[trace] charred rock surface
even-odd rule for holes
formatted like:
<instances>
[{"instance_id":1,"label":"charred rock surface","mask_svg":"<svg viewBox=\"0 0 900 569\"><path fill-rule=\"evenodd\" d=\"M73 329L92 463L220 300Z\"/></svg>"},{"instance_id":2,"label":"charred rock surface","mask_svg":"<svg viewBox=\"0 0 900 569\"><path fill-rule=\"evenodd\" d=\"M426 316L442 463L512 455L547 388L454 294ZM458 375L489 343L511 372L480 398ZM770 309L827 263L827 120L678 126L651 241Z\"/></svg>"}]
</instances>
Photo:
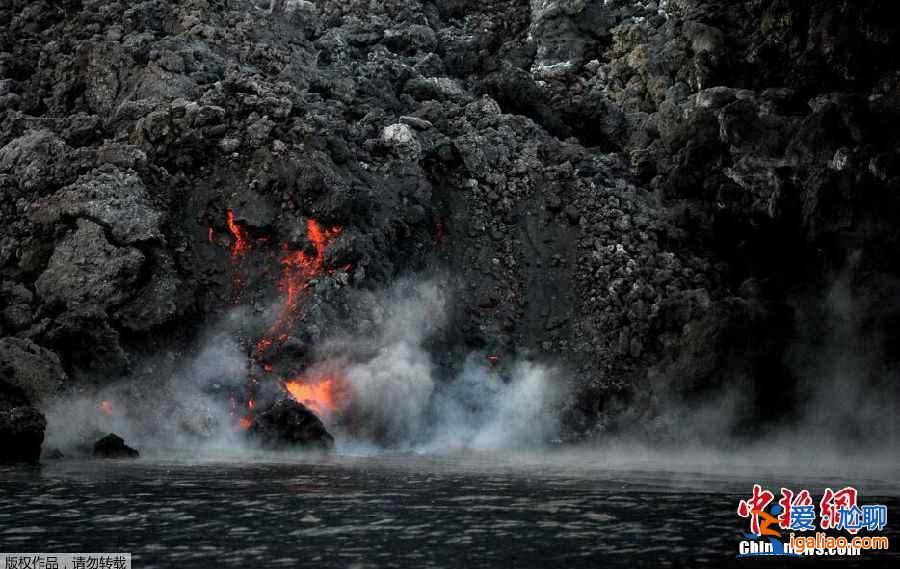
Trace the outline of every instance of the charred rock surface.
<instances>
[{"instance_id":1,"label":"charred rock surface","mask_svg":"<svg viewBox=\"0 0 900 569\"><path fill-rule=\"evenodd\" d=\"M35 463L39 461L46 425L46 421L42 413L36 408L31 405L22 389L0 379L0 442L0 463Z\"/></svg>"},{"instance_id":2,"label":"charred rock surface","mask_svg":"<svg viewBox=\"0 0 900 569\"><path fill-rule=\"evenodd\" d=\"M55 351L74 384L110 382L146 354L190 340L200 327L239 303L261 312L277 291L260 263L283 243L298 249L311 246L303 229L308 219L343 227L323 262L332 270L310 283L314 297L290 334L290 356L301 360L332 322L349 320L347 290L381 288L401 274L442 271L450 275L457 301L439 355L450 368L472 347L502 357L524 352L565 363L575 392L567 423L575 434L614 427L618 410L637 422L652 417L661 393L697 394L733 381L762 395L775 386L788 391L798 380L785 359L799 327L795 300L818 296L836 277L852 268L851 287L862 300L857 324L887 366L894 363L900 318L896 217L900 184L900 90L895 7L884 2L682 0L639 3L623 0L317 1L10 1L0 9L0 118L0 335ZM231 211L247 247L262 253L252 258L238 249L227 212Z\"/></svg>"},{"instance_id":3,"label":"charred rock surface","mask_svg":"<svg viewBox=\"0 0 900 569\"><path fill-rule=\"evenodd\" d=\"M40 451L46 427L46 421L42 413L36 408L26 405L20 405L5 399L0 401L0 435L3 439L2 451L0 451L0 463L37 463L40 457Z\"/></svg>"},{"instance_id":4,"label":"charred rock surface","mask_svg":"<svg viewBox=\"0 0 900 569\"><path fill-rule=\"evenodd\" d=\"M67 378L58 356L53 352L37 345L29 340L12 337L0 339L0 380L18 388L31 401L35 403L41 403L61 391Z\"/></svg>"},{"instance_id":5,"label":"charred rock surface","mask_svg":"<svg viewBox=\"0 0 900 569\"><path fill-rule=\"evenodd\" d=\"M319 417L302 404L290 399L281 399L262 412L256 415L247 431L249 436L263 447L272 449L299 448L328 451L334 447L334 438L326 429Z\"/></svg>"},{"instance_id":6,"label":"charred rock surface","mask_svg":"<svg viewBox=\"0 0 900 569\"><path fill-rule=\"evenodd\" d=\"M42 453L41 458L48 460L61 460L65 458L65 456L60 449L54 447L54 448L45 449Z\"/></svg>"},{"instance_id":7,"label":"charred rock surface","mask_svg":"<svg viewBox=\"0 0 900 569\"><path fill-rule=\"evenodd\" d=\"M93 447L93 457L107 459L138 458L140 453L135 449L128 446L122 438L112 433L110 433L96 442Z\"/></svg>"},{"instance_id":8,"label":"charred rock surface","mask_svg":"<svg viewBox=\"0 0 900 569\"><path fill-rule=\"evenodd\" d=\"M9 337L0 340L0 441L0 462L38 462L47 422L38 407L62 388L66 379L65 373L56 354L25 339Z\"/></svg>"}]
</instances>

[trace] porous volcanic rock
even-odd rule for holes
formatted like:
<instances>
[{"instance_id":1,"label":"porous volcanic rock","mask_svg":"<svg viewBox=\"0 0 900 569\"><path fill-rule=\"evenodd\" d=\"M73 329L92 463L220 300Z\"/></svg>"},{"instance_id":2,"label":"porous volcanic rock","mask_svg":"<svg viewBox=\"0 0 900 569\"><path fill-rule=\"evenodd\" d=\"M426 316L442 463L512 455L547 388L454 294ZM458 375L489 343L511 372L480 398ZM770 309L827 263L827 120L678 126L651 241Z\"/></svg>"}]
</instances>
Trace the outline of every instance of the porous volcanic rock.
<instances>
[{"instance_id":1,"label":"porous volcanic rock","mask_svg":"<svg viewBox=\"0 0 900 569\"><path fill-rule=\"evenodd\" d=\"M332 449L334 445L334 438L326 429L319 417L302 404L291 399L285 398L274 403L268 408L255 416L247 432L250 437L260 443L263 447L279 449L295 447L307 449L327 451Z\"/></svg>"},{"instance_id":2,"label":"porous volcanic rock","mask_svg":"<svg viewBox=\"0 0 900 569\"><path fill-rule=\"evenodd\" d=\"M298 368L334 325L352 320L351 293L384 288L403 275L441 272L456 295L435 362L451 378L470 350L513 356L520 353L565 364L573 393L565 423L574 438L614 429L621 408L630 423L653 424L663 392L691 397L735 385L760 397L777 386L786 407L803 395L798 374L790 363L800 335L824 335L829 326L798 316L801 307L826 300L832 283L845 275L855 302L853 321L872 371L900 367L900 225L900 41L897 3L884 1L634 0L426 0L289 2L126 0L40 2L9 0L0 4L0 223L0 337L24 338L56 352L73 385L111 381L148 355L177 351L239 303L258 321L277 296L280 248L307 249L307 221L343 230L325 254L323 274L310 283L309 303L289 334L291 367ZM228 210L243 229L253 255L235 255Z\"/></svg>"},{"instance_id":3,"label":"porous volcanic rock","mask_svg":"<svg viewBox=\"0 0 900 569\"><path fill-rule=\"evenodd\" d=\"M42 454L42 458L46 460L61 460L65 458L64 453L59 449L54 447L45 450Z\"/></svg>"},{"instance_id":4,"label":"porous volcanic rock","mask_svg":"<svg viewBox=\"0 0 900 569\"><path fill-rule=\"evenodd\" d=\"M30 340L12 337L0 339L0 381L18 387L32 403L39 404L58 392L62 387L66 379L66 374L57 355L53 352L38 345Z\"/></svg>"},{"instance_id":5,"label":"porous volcanic rock","mask_svg":"<svg viewBox=\"0 0 900 569\"><path fill-rule=\"evenodd\" d=\"M124 171L113 165L104 166L80 178L72 185L56 193L37 204L32 216L36 221L46 224L58 223L62 217L85 218L109 228L110 236L116 243L127 244L161 239L160 225L161 215L150 203L145 187L140 177L133 171Z\"/></svg>"},{"instance_id":6,"label":"porous volcanic rock","mask_svg":"<svg viewBox=\"0 0 900 569\"><path fill-rule=\"evenodd\" d=\"M96 442L93 448L93 456L96 458L110 459L129 458L139 458L139 451L126 445L124 439L112 433L110 433Z\"/></svg>"},{"instance_id":7,"label":"porous volcanic rock","mask_svg":"<svg viewBox=\"0 0 900 569\"><path fill-rule=\"evenodd\" d=\"M38 462L44 437L46 421L38 406L60 391L66 379L66 375L56 354L27 339L9 337L0 339L0 442L0 462Z\"/></svg>"},{"instance_id":8,"label":"porous volcanic rock","mask_svg":"<svg viewBox=\"0 0 900 569\"><path fill-rule=\"evenodd\" d=\"M95 307L104 310L120 304L132 294L131 287L135 282L145 256L134 248L119 248L109 243L101 226L85 219L79 219L77 229L58 244L45 272L39 277L35 284L38 294L45 303L62 305L68 308Z\"/></svg>"},{"instance_id":9,"label":"porous volcanic rock","mask_svg":"<svg viewBox=\"0 0 900 569\"><path fill-rule=\"evenodd\" d=\"M35 463L39 461L46 425L46 421L42 413L30 404L23 390L0 379L0 463Z\"/></svg>"}]
</instances>

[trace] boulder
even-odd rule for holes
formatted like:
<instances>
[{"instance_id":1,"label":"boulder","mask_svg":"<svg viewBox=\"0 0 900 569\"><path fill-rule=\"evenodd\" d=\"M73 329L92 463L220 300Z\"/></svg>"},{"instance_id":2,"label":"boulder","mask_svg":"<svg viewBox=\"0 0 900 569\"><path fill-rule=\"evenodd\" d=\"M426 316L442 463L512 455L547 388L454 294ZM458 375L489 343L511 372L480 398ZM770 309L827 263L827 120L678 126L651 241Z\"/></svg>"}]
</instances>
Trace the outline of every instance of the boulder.
<instances>
[{"instance_id":1,"label":"boulder","mask_svg":"<svg viewBox=\"0 0 900 569\"><path fill-rule=\"evenodd\" d=\"M132 295L131 287L135 282L145 258L141 252L133 248L118 248L109 243L101 226L85 219L79 219L76 230L57 245L46 270L37 280L36 287L38 294L45 303L61 304L70 307L91 306L103 309L118 305Z\"/></svg>"},{"instance_id":2,"label":"boulder","mask_svg":"<svg viewBox=\"0 0 900 569\"><path fill-rule=\"evenodd\" d=\"M161 239L160 225L162 216L152 205L143 182L135 172L118 168L112 165L105 166L79 178L77 182L42 201L31 216L33 220L43 223L55 224L63 217L80 217L93 220L108 228L112 238L116 243L129 244Z\"/></svg>"},{"instance_id":3,"label":"boulder","mask_svg":"<svg viewBox=\"0 0 900 569\"><path fill-rule=\"evenodd\" d=\"M77 379L83 379L83 374L87 373L94 377L98 374L113 374L122 372L128 364L128 358L120 342L120 335L104 311L89 307L84 309L64 312L54 319L45 335L46 344L57 352L70 369L71 375ZM122 316L123 324L129 320Z\"/></svg>"},{"instance_id":4,"label":"boulder","mask_svg":"<svg viewBox=\"0 0 900 569\"><path fill-rule=\"evenodd\" d=\"M0 339L0 380L21 389L24 394L31 402L40 403L58 391L66 379L66 375L59 358L55 353L39 346L30 340L11 337Z\"/></svg>"},{"instance_id":5,"label":"boulder","mask_svg":"<svg viewBox=\"0 0 900 569\"><path fill-rule=\"evenodd\" d=\"M0 463L35 463L39 461L46 425L46 421L42 413L31 405L22 389L0 380Z\"/></svg>"},{"instance_id":6,"label":"boulder","mask_svg":"<svg viewBox=\"0 0 900 569\"><path fill-rule=\"evenodd\" d=\"M254 418L248 430L249 436L259 441L266 448L282 448L297 447L327 451L332 449L334 445L334 438L326 429L319 417L302 404L290 399L283 399L278 401Z\"/></svg>"},{"instance_id":7,"label":"boulder","mask_svg":"<svg viewBox=\"0 0 900 569\"><path fill-rule=\"evenodd\" d=\"M116 435L111 433L97 441L94 445L93 454L95 458L113 459L128 458L139 458L139 451L126 445L124 439Z\"/></svg>"},{"instance_id":8,"label":"boulder","mask_svg":"<svg viewBox=\"0 0 900 569\"><path fill-rule=\"evenodd\" d=\"M60 449L54 447L44 451L43 456L44 460L61 460L65 458L65 456Z\"/></svg>"},{"instance_id":9,"label":"boulder","mask_svg":"<svg viewBox=\"0 0 900 569\"><path fill-rule=\"evenodd\" d=\"M0 294L5 301L1 305L5 307L0 311L0 321L11 330L16 331L27 328L33 321L33 311L31 305L34 299L34 295L30 290L20 283L12 281L5 281L0 284Z\"/></svg>"},{"instance_id":10,"label":"boulder","mask_svg":"<svg viewBox=\"0 0 900 569\"><path fill-rule=\"evenodd\" d=\"M0 463L14 463L18 462L35 463L39 460L41 446L43 442L46 425L46 421L42 413L32 406L18 406L4 407L0 404L0 437L3 441L2 449L0 449Z\"/></svg>"},{"instance_id":11,"label":"boulder","mask_svg":"<svg viewBox=\"0 0 900 569\"><path fill-rule=\"evenodd\" d=\"M71 155L73 150L60 138L48 130L35 130L14 139L0 149L0 174L8 174L16 181L19 188L24 191L44 191L71 175L74 165Z\"/></svg>"},{"instance_id":12,"label":"boulder","mask_svg":"<svg viewBox=\"0 0 900 569\"><path fill-rule=\"evenodd\" d=\"M387 126L382 130L381 141L387 146L393 148L396 153L403 157L414 160L418 158L421 153L422 149L414 131L407 124L399 123Z\"/></svg>"},{"instance_id":13,"label":"boulder","mask_svg":"<svg viewBox=\"0 0 900 569\"><path fill-rule=\"evenodd\" d=\"M419 101L433 100L438 101L443 101L463 99L467 98L466 92L455 79L444 77L431 77L427 78L414 78L407 81L404 85L404 93L408 93L415 99Z\"/></svg>"},{"instance_id":14,"label":"boulder","mask_svg":"<svg viewBox=\"0 0 900 569\"><path fill-rule=\"evenodd\" d=\"M536 45L537 56L535 66L545 68L557 65L580 65L586 50L596 38L608 36L615 20L607 2L587 2L583 0L556 0L542 1L532 0L531 4L531 21L529 32Z\"/></svg>"},{"instance_id":15,"label":"boulder","mask_svg":"<svg viewBox=\"0 0 900 569\"><path fill-rule=\"evenodd\" d=\"M147 257L152 263L151 275L148 282L135 292L135 296L113 314L113 319L126 329L136 331L147 331L169 321L177 314L180 298L186 295L184 284L178 275L173 258L163 251Z\"/></svg>"}]
</instances>

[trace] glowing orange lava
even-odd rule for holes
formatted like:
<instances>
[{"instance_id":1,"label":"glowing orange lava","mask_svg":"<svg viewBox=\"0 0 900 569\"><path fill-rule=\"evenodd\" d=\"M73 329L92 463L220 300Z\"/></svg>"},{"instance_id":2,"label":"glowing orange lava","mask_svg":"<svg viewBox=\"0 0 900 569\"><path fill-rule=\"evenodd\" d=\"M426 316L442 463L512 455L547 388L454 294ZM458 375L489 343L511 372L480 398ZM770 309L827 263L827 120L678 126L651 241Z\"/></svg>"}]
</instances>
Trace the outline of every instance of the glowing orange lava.
<instances>
[{"instance_id":1,"label":"glowing orange lava","mask_svg":"<svg viewBox=\"0 0 900 569\"><path fill-rule=\"evenodd\" d=\"M111 417L112 413L112 403L108 400L102 400L99 405L100 410L105 414Z\"/></svg>"},{"instance_id":2,"label":"glowing orange lava","mask_svg":"<svg viewBox=\"0 0 900 569\"><path fill-rule=\"evenodd\" d=\"M309 380L298 378L284 383L285 388L294 400L304 405L321 417L326 416L336 410L343 389L342 382L331 376L316 380Z\"/></svg>"},{"instance_id":3,"label":"glowing orange lava","mask_svg":"<svg viewBox=\"0 0 900 569\"><path fill-rule=\"evenodd\" d=\"M325 267L325 255L327 247L341 234L342 228L338 226L323 228L315 219L309 219L306 224L306 234L309 246L302 250L293 250L286 244L281 245L282 255L280 261L281 273L277 289L284 295L275 321L255 344L255 348L250 357L252 363L259 364L265 374L272 374L274 369L271 363L265 361L265 354L277 343L282 344L286 342L302 312L303 305L310 289L310 282L324 273L332 274ZM336 410L343 384L331 377L313 380L299 377L281 383L287 392L297 401L305 405L320 416L326 416ZM269 240L265 236L253 241L247 229L239 225L233 211L227 209L227 227L231 235L232 293L237 300L244 283L240 274L238 261L255 245L265 245ZM239 426L243 429L249 429L252 423L256 405L255 397L258 378L252 375L248 386L247 413L239 419ZM231 395L231 414L236 416L236 400ZM209 240L214 240L215 232L210 227ZM352 267L348 264L341 268L348 272Z\"/></svg>"},{"instance_id":4,"label":"glowing orange lava","mask_svg":"<svg viewBox=\"0 0 900 569\"><path fill-rule=\"evenodd\" d=\"M320 275L323 271L326 249L335 238L341 234L343 228L336 226L324 230L316 220L311 219L307 220L307 237L313 247L314 253L310 254L305 250L287 251L281 261L282 273L278 287L284 295L284 300L277 319L257 345L257 351L261 353L269 349L275 339L283 342L299 316L303 298L309 287L310 281Z\"/></svg>"},{"instance_id":5,"label":"glowing orange lava","mask_svg":"<svg viewBox=\"0 0 900 569\"><path fill-rule=\"evenodd\" d=\"M227 213L227 226L233 238L231 249L231 254L233 261L244 255L250 248L250 240L246 229L240 226L236 221L234 212L228 208Z\"/></svg>"}]
</instances>

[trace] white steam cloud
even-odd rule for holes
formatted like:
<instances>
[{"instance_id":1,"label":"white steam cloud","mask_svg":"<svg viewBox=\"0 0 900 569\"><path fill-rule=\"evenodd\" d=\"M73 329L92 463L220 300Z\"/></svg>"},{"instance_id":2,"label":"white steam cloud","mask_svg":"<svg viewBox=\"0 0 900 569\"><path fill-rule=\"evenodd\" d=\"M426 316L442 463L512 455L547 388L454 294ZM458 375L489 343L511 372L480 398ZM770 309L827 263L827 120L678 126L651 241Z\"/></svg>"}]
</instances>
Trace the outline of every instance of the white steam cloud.
<instances>
[{"instance_id":1,"label":"white steam cloud","mask_svg":"<svg viewBox=\"0 0 900 569\"><path fill-rule=\"evenodd\" d=\"M799 348L795 365L801 376L805 403L799 423L802 427L795 436L798 442L815 438L832 440L834 444L852 448L869 447L890 449L894 452L900 451L900 422L896 411L900 399L897 387L897 370L884 365L884 357L879 348L882 343L877 331L867 331L862 318L873 311L854 293L852 282L862 257L858 252L850 256L847 267L831 286L822 302L826 320L825 333L805 332L804 344ZM814 320L814 315L800 320Z\"/></svg>"},{"instance_id":2,"label":"white steam cloud","mask_svg":"<svg viewBox=\"0 0 900 569\"><path fill-rule=\"evenodd\" d=\"M402 282L382 296L369 296L360 303L360 312L369 314L357 330L327 344L325 354L338 353L355 362L346 369L346 377L353 395L344 413L344 424L350 443L364 441L392 447L433 451L456 449L504 449L541 446L558 434L557 415L561 392L551 370L530 362L519 362L495 368L483 354L471 354L450 381L436 380L436 366L426 344L445 325L447 292L435 282Z\"/></svg>"},{"instance_id":3,"label":"white steam cloud","mask_svg":"<svg viewBox=\"0 0 900 569\"><path fill-rule=\"evenodd\" d=\"M795 319L800 328L790 344L784 364L797 379L796 394L790 390L796 386L785 385L785 391L773 388L770 395L773 404L786 397L795 403L780 420L751 424L747 419L760 413L753 392L755 377L728 377L729 369L720 370L727 376L722 386L705 398L688 401L664 393L658 402L659 412L655 418L668 444L682 448L732 449L737 445L757 445L765 449L771 459L781 455L820 459L824 457L859 456L877 463L900 455L900 418L896 411L900 401L896 368L886 363L879 332L863 320L873 314L872 300L860 296L852 284L861 259L858 253L848 259L847 265L820 297L795 299ZM638 428L622 434L622 439L631 441L648 439L637 420Z\"/></svg>"},{"instance_id":4,"label":"white steam cloud","mask_svg":"<svg viewBox=\"0 0 900 569\"><path fill-rule=\"evenodd\" d=\"M320 342L306 376L335 375L345 384L338 411L326 421L337 440L339 451L386 449L431 452L465 449L510 449L537 448L557 436L561 383L552 370L528 361L491 363L484 354L470 354L454 373L439 369L427 344L444 330L448 304L448 290L437 283L409 281L401 281L386 291L353 293L353 323ZM89 452L94 441L112 431L134 447L164 457L171 453L242 453L254 449L235 422L242 409L230 410L229 394L245 391L249 375L248 348L238 340L249 315L238 308L214 326L215 332L206 337L192 353L169 353L143 362L140 369L113 385L94 390L83 389L52 402L47 411L48 424L46 448L60 448L67 454L74 451ZM108 401L108 409L100 409L99 401Z\"/></svg>"},{"instance_id":5,"label":"white steam cloud","mask_svg":"<svg viewBox=\"0 0 900 569\"><path fill-rule=\"evenodd\" d=\"M235 419L230 413L228 392L245 389L248 363L247 355L240 344L228 332L221 332L206 339L194 355L167 354L147 361L131 375L114 384L97 389L83 388L52 401L46 411L48 424L44 448L60 448L65 454L91 451L93 442L109 433L115 433L124 438L129 445L161 454L203 446L211 451L241 447L243 438L234 427Z\"/></svg>"},{"instance_id":6,"label":"white steam cloud","mask_svg":"<svg viewBox=\"0 0 900 569\"><path fill-rule=\"evenodd\" d=\"M431 448L469 448L480 450L520 449L539 447L558 434L558 408L561 392L548 369L530 362L518 362L513 365L509 379L505 382L493 371L470 357L467 361L461 374L442 391L436 399L435 412L437 419L433 426L432 437L427 446Z\"/></svg>"}]
</instances>

